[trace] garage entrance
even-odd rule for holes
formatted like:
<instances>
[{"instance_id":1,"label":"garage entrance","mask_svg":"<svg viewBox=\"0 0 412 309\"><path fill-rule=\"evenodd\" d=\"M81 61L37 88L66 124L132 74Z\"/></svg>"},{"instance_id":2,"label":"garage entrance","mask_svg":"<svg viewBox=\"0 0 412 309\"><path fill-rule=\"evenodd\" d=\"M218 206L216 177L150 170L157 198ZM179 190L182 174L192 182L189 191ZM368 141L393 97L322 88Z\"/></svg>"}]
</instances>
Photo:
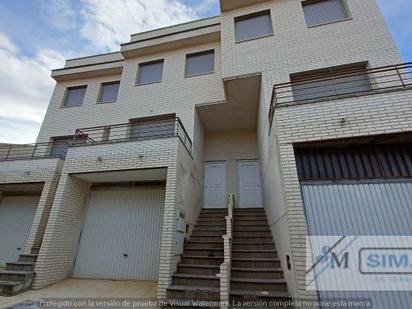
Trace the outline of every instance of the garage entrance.
<instances>
[{"instance_id":1,"label":"garage entrance","mask_svg":"<svg viewBox=\"0 0 412 309\"><path fill-rule=\"evenodd\" d=\"M12 196L4 195L0 200L0 265L4 265L8 262L12 262L17 261L19 255L24 253L27 240L29 235L40 198L38 195L28 196Z\"/></svg>"},{"instance_id":2,"label":"garage entrance","mask_svg":"<svg viewBox=\"0 0 412 309\"><path fill-rule=\"evenodd\" d=\"M365 236L371 236L412 235L412 146L408 144L387 144L347 147L333 147L310 149L296 149L295 153L310 236L340 236L344 235ZM375 308L412 308L412 292L381 291L373 292L341 292L319 291L320 298L356 298L371 299Z\"/></svg>"},{"instance_id":3,"label":"garage entrance","mask_svg":"<svg viewBox=\"0 0 412 309\"><path fill-rule=\"evenodd\" d=\"M123 280L128 279L157 281L159 262L165 191L164 186L144 186L137 188L124 188L120 187L104 188L97 188L91 192L89 201L86 210L86 214L73 273L74 278L90 278Z\"/></svg>"}]
</instances>

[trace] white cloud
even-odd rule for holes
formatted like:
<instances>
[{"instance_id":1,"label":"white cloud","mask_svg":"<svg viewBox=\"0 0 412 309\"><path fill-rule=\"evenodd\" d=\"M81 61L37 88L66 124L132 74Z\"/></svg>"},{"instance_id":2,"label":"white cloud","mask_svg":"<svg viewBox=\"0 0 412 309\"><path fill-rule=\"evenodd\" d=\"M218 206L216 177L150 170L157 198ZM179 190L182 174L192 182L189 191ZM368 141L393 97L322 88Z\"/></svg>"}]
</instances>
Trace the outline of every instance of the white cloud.
<instances>
[{"instance_id":1,"label":"white cloud","mask_svg":"<svg viewBox=\"0 0 412 309\"><path fill-rule=\"evenodd\" d=\"M198 12L197 10L178 1L172 0L152 0L149 2L141 0L108 1L90 0L82 0L83 6L81 13L84 23L81 30L81 35L96 47L107 51L118 50L120 43L128 42L130 34L189 21L198 18Z\"/></svg>"},{"instance_id":2,"label":"white cloud","mask_svg":"<svg viewBox=\"0 0 412 309\"><path fill-rule=\"evenodd\" d=\"M74 2L69 1L57 0L42 0L39 2L40 6L40 12L41 16L46 23L50 26L58 30L65 31L72 30L77 27L76 11L74 7Z\"/></svg>"},{"instance_id":3,"label":"white cloud","mask_svg":"<svg viewBox=\"0 0 412 309\"><path fill-rule=\"evenodd\" d=\"M67 34L62 39L73 40L69 36L76 35L88 41L90 44L83 44L71 50L65 50L61 52L45 48L39 49L34 57L24 57L9 37L0 32L0 94L0 142L21 143L27 143L34 142L51 96L55 82L50 78L50 70L64 65L64 58L89 54L90 49L97 53L118 50L120 44L128 41L131 34L190 21L198 18L215 4L217 0L196 1L196 4L185 4L180 0L114 0L110 1L94 0L82 0L78 2L50 0L40 0L40 12L42 18L50 27Z\"/></svg>"},{"instance_id":4,"label":"white cloud","mask_svg":"<svg viewBox=\"0 0 412 309\"><path fill-rule=\"evenodd\" d=\"M33 136L37 135L38 127L42 120L50 98L53 89L54 83L50 76L50 69L56 67L63 66L63 56L54 51L48 50L40 50L35 58L26 58L20 55L18 49L4 34L0 33L0 76L0 117L3 123L13 123L14 125L2 126L2 136L0 136L0 142L16 142L14 130L21 124L26 123L20 126L25 128L26 132L21 132L25 142L34 142ZM28 128L32 126L32 132L27 132Z\"/></svg>"},{"instance_id":5,"label":"white cloud","mask_svg":"<svg viewBox=\"0 0 412 309\"><path fill-rule=\"evenodd\" d=\"M14 53L18 50L17 49L14 45L6 35L0 32L0 50L8 51L9 52Z\"/></svg>"}]
</instances>

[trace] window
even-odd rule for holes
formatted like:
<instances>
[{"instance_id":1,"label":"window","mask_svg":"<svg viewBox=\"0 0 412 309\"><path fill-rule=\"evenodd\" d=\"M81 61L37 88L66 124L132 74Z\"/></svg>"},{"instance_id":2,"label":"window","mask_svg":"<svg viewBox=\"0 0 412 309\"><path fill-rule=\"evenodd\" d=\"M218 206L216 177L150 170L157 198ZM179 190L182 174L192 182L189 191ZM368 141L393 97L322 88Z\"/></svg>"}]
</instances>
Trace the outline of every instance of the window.
<instances>
[{"instance_id":1,"label":"window","mask_svg":"<svg viewBox=\"0 0 412 309\"><path fill-rule=\"evenodd\" d=\"M348 11L343 1L345 0L310 0L302 2L305 18L308 26L313 26L328 23L345 19L349 17Z\"/></svg>"},{"instance_id":2,"label":"window","mask_svg":"<svg viewBox=\"0 0 412 309\"><path fill-rule=\"evenodd\" d=\"M186 77L212 73L214 72L214 50L210 50L208 51L200 52L186 55L186 62L185 75Z\"/></svg>"},{"instance_id":3,"label":"window","mask_svg":"<svg viewBox=\"0 0 412 309\"><path fill-rule=\"evenodd\" d=\"M63 106L69 107L80 106L83 104L84 97L86 92L87 86L79 86L77 87L71 87L67 89L65 97Z\"/></svg>"},{"instance_id":4,"label":"window","mask_svg":"<svg viewBox=\"0 0 412 309\"><path fill-rule=\"evenodd\" d=\"M371 87L368 75L365 71L366 69L366 64L362 63L341 67L336 67L314 71L305 72L291 75L291 79L294 102L311 102L329 99L347 97L356 94L364 93L370 91Z\"/></svg>"},{"instance_id":5,"label":"window","mask_svg":"<svg viewBox=\"0 0 412 309\"><path fill-rule=\"evenodd\" d=\"M156 61L144 63L139 64L137 80L137 85L140 85L153 83L162 81L163 70L164 64L164 60L160 60Z\"/></svg>"},{"instance_id":6,"label":"window","mask_svg":"<svg viewBox=\"0 0 412 309\"><path fill-rule=\"evenodd\" d=\"M52 138L52 146L50 150L50 156L54 157L58 157L62 158L66 157L67 152L70 147L74 145L77 145L86 143L87 136L83 136L77 136L75 140L75 136L70 136L56 137Z\"/></svg>"},{"instance_id":7,"label":"window","mask_svg":"<svg viewBox=\"0 0 412 309\"><path fill-rule=\"evenodd\" d=\"M271 18L269 9L264 11L255 13L235 18L235 32L236 42L239 42L270 35L273 34L273 30Z\"/></svg>"},{"instance_id":8,"label":"window","mask_svg":"<svg viewBox=\"0 0 412 309\"><path fill-rule=\"evenodd\" d=\"M115 81L117 82L103 83L101 86L99 98L98 102L102 103L109 102L115 102L117 99L119 89L120 81Z\"/></svg>"},{"instance_id":9,"label":"window","mask_svg":"<svg viewBox=\"0 0 412 309\"><path fill-rule=\"evenodd\" d=\"M130 136L131 139L153 139L157 138L170 137L175 135L176 127L176 118L175 114L166 114L152 117L148 117L135 119L130 120L131 123Z\"/></svg>"}]
</instances>

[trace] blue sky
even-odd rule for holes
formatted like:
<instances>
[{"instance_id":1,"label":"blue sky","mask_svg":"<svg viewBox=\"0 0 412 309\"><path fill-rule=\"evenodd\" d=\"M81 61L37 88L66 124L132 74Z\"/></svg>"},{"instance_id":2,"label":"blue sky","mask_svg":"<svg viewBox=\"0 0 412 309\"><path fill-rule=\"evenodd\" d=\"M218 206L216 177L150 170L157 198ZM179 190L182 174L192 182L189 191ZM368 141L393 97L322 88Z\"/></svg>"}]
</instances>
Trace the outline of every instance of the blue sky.
<instances>
[{"instance_id":1,"label":"blue sky","mask_svg":"<svg viewBox=\"0 0 412 309\"><path fill-rule=\"evenodd\" d=\"M23 143L34 142L46 110L55 83L50 77L50 70L64 65L64 59L118 50L120 43L128 41L130 34L142 31L219 14L219 0L43 0L0 0L0 142ZM378 0L379 5L405 61L412 61L412 18L410 18L410 0Z\"/></svg>"}]
</instances>

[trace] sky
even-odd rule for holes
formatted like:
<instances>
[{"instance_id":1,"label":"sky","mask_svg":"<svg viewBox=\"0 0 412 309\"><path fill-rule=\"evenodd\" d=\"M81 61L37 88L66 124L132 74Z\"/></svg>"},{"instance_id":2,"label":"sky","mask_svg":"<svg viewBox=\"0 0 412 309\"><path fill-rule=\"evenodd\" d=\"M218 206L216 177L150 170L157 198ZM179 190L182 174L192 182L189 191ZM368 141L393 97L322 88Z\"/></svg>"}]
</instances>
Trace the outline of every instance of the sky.
<instances>
[{"instance_id":1,"label":"sky","mask_svg":"<svg viewBox=\"0 0 412 309\"><path fill-rule=\"evenodd\" d=\"M120 50L119 44L129 41L130 34L220 14L218 0L0 0L0 142L15 143L34 143L45 114L55 84L50 75L50 70L62 67L65 59ZM412 19L410 15L411 0L377 0L391 32L402 54L404 61L412 61Z\"/></svg>"}]
</instances>

